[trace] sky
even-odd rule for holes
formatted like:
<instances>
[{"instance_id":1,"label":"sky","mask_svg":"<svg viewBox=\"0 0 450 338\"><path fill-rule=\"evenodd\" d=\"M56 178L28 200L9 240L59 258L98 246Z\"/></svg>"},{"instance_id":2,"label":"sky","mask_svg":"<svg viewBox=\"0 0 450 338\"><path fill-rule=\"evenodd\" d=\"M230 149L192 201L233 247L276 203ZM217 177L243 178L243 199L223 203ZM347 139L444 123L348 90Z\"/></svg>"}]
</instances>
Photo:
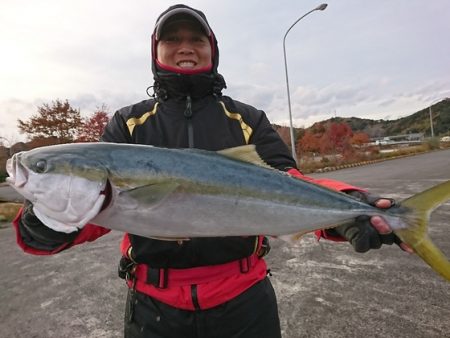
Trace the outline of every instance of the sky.
<instances>
[{"instance_id":1,"label":"sky","mask_svg":"<svg viewBox=\"0 0 450 338\"><path fill-rule=\"evenodd\" d=\"M286 38L286 51L293 122L296 127L307 127L315 122L335 116L377 119L394 119L412 114L450 95L450 0L382 0L372 1L350 0L328 0L326 10L313 12L302 19L290 30ZM164 9L178 2L147 0L39 0L0 0L0 142L14 143L27 138L17 130L17 119L26 120L36 113L38 106L58 99L67 100L85 116L91 114L105 104L112 113L120 108L148 98L146 90L153 82L150 59L150 37L157 17ZM221 1L200 0L183 2L204 12L219 42L220 57L219 72L224 76L228 86L224 94L264 110L273 124L289 125L289 115L283 49L283 37L290 26L299 18L323 2L308 0L238 0Z\"/></svg>"}]
</instances>

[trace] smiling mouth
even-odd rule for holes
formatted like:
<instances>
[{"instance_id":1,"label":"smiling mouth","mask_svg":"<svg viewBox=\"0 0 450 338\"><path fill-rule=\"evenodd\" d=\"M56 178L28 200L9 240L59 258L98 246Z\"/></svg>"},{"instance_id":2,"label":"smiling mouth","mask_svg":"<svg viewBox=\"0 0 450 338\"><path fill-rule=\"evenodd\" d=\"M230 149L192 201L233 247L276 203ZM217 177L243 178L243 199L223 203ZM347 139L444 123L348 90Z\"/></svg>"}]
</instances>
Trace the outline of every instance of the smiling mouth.
<instances>
[{"instance_id":1,"label":"smiling mouth","mask_svg":"<svg viewBox=\"0 0 450 338\"><path fill-rule=\"evenodd\" d=\"M186 61L185 60L177 62L177 66L184 69L190 69L194 68L197 64L196 62L192 61Z\"/></svg>"}]
</instances>

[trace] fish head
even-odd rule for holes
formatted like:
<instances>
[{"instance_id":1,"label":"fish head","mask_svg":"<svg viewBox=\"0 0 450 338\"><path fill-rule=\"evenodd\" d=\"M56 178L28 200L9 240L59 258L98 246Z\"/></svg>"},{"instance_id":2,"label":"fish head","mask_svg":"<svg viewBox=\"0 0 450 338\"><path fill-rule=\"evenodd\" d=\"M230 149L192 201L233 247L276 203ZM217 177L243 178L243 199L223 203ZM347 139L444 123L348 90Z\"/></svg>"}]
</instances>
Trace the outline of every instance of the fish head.
<instances>
[{"instance_id":1,"label":"fish head","mask_svg":"<svg viewBox=\"0 0 450 338\"><path fill-rule=\"evenodd\" d=\"M108 171L101 161L91 156L87 156L85 151L64 145L38 148L31 150L14 154L12 158L8 159L6 168L9 176L6 181L19 193L33 203L33 209L36 215L43 223L50 227L52 223L56 224L63 224L73 227L81 227L98 214L105 199L105 190L108 183Z\"/></svg>"}]
</instances>

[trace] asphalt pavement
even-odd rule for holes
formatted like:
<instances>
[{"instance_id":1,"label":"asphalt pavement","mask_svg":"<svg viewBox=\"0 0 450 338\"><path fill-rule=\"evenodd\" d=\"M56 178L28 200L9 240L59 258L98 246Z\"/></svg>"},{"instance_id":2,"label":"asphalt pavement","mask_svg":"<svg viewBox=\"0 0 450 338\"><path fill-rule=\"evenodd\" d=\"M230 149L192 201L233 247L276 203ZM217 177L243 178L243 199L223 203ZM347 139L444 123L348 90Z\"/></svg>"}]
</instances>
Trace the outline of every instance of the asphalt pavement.
<instances>
[{"instance_id":1,"label":"asphalt pavement","mask_svg":"<svg viewBox=\"0 0 450 338\"><path fill-rule=\"evenodd\" d=\"M418 257L404 253L397 246L388 246L362 254L355 253L347 243L317 242L312 235L306 235L297 244L289 245L279 240L272 240L272 250L267 259L272 272L271 280L277 293L283 338L320 337L352 337L441 338L450 337L450 284L437 275ZM123 315L126 288L123 281L117 278L117 264L120 256L119 245L122 233L114 232L92 243L84 244L54 256L37 257L25 254L15 245L15 235L11 227L0 228L0 338L27 337L71 337L122 337ZM450 149L312 176L338 179L363 187L384 196L402 199L450 178ZM431 220L430 235L437 245L450 257L450 236L449 231L450 203L448 202L434 212Z\"/></svg>"}]
</instances>

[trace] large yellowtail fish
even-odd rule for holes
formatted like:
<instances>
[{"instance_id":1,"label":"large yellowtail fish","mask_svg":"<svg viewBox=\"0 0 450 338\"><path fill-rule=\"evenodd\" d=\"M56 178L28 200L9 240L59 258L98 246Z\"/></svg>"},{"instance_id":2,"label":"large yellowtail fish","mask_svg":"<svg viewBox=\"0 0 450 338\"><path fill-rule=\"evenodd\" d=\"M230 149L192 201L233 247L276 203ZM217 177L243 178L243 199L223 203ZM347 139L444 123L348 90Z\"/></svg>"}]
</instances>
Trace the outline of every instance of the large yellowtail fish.
<instances>
[{"instance_id":1,"label":"large yellowtail fish","mask_svg":"<svg viewBox=\"0 0 450 338\"><path fill-rule=\"evenodd\" d=\"M401 202L390 209L380 210L344 194L290 176L266 166L251 145L214 152L189 149L169 149L140 145L105 143L82 143L43 147L16 154L7 162L8 182L19 193L34 204L34 211L44 224L55 229L70 231L89 222L109 228L147 237L173 239L198 237L263 235L276 236L305 233L318 229L328 228L350 221L360 215L380 215L388 221L395 233L437 272L450 281L450 263L442 252L432 243L427 234L428 221L433 210L450 198L450 181L444 182Z\"/></svg>"}]
</instances>

